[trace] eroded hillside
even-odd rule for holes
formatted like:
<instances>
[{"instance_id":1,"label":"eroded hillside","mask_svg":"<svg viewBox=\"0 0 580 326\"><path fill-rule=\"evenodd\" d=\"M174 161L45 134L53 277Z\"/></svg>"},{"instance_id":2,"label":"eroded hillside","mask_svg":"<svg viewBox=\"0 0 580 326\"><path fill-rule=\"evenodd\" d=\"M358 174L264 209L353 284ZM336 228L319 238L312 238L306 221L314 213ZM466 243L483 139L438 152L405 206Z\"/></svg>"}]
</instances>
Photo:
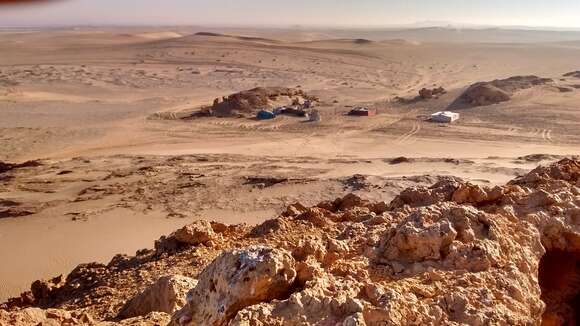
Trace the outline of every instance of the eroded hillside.
<instances>
[{"instance_id":1,"label":"eroded hillside","mask_svg":"<svg viewBox=\"0 0 580 326\"><path fill-rule=\"evenodd\" d=\"M549 166L541 166L503 186L491 187L474 185L452 178L442 180L430 187L413 187L405 190L391 202L371 202L352 195L306 208L299 203L289 206L281 216L254 227L198 221L156 241L155 250L143 250L133 257L118 255L107 265L93 263L78 266L69 276L33 283L32 291L6 303L0 313L0 323L7 325L67 324L100 323L146 325L170 323L177 325L317 325L497 324L526 325L534 324L565 325L578 321L580 230L580 162L566 159Z\"/></svg>"}]
</instances>

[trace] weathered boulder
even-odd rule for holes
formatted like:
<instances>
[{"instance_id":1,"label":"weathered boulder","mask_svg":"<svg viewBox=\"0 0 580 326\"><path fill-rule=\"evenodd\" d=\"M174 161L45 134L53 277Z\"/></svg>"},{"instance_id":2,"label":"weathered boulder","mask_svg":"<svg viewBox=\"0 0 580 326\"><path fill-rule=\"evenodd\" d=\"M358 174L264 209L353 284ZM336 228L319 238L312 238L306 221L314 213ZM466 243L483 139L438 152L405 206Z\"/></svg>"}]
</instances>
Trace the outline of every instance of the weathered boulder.
<instances>
[{"instance_id":1,"label":"weathered boulder","mask_svg":"<svg viewBox=\"0 0 580 326\"><path fill-rule=\"evenodd\" d=\"M352 194L348 194L340 200L340 202L338 206L338 209L342 211L354 208L354 207L358 207L365 206L369 204L369 201L363 200L361 197L351 193Z\"/></svg>"},{"instance_id":2,"label":"weathered boulder","mask_svg":"<svg viewBox=\"0 0 580 326\"><path fill-rule=\"evenodd\" d=\"M453 194L451 200L459 204L472 204L477 205L486 203L490 203L501 199L504 193L504 189L500 187L492 187L494 188L484 187L480 186L467 183L468 184L461 184L457 190Z\"/></svg>"},{"instance_id":3,"label":"weathered boulder","mask_svg":"<svg viewBox=\"0 0 580 326\"><path fill-rule=\"evenodd\" d=\"M152 312L163 312L171 314L186 305L186 295L189 290L197 285L197 280L178 275L163 276L143 291L128 301L121 309L118 315L119 318L124 319L133 317L144 316Z\"/></svg>"},{"instance_id":4,"label":"weathered boulder","mask_svg":"<svg viewBox=\"0 0 580 326\"><path fill-rule=\"evenodd\" d=\"M286 231L290 225L284 217L279 217L281 218L276 218L268 220L259 225L258 225L253 228L251 233L253 237L265 236L272 233L280 231Z\"/></svg>"},{"instance_id":5,"label":"weathered boulder","mask_svg":"<svg viewBox=\"0 0 580 326\"><path fill-rule=\"evenodd\" d=\"M307 221L318 227L323 227L333 223L333 221L324 213L327 212L324 208L313 207L308 209L303 213L297 216L296 219L301 220Z\"/></svg>"},{"instance_id":6,"label":"weathered boulder","mask_svg":"<svg viewBox=\"0 0 580 326\"><path fill-rule=\"evenodd\" d=\"M438 202L446 201L450 201L456 190L460 187L461 183L456 179L446 179L448 180L443 180L430 187L413 187L403 190L390 204L390 208L395 209L400 208L406 205L413 207L418 207L431 205Z\"/></svg>"},{"instance_id":7,"label":"weathered boulder","mask_svg":"<svg viewBox=\"0 0 580 326\"><path fill-rule=\"evenodd\" d=\"M64 284L65 280L63 274L50 280L38 280L32 283L31 288L31 292L34 299L37 305L41 306L45 306L49 304L52 292L60 287Z\"/></svg>"},{"instance_id":8,"label":"weathered boulder","mask_svg":"<svg viewBox=\"0 0 580 326\"><path fill-rule=\"evenodd\" d=\"M438 87L430 89L426 88L422 88L419 92L419 97L422 99L429 99L440 96L441 95L446 93L446 90L442 87Z\"/></svg>"},{"instance_id":9,"label":"weathered boulder","mask_svg":"<svg viewBox=\"0 0 580 326\"><path fill-rule=\"evenodd\" d=\"M285 212L282 213L283 216L295 216L300 214L307 210L307 208L303 205L300 203L295 203L290 205L286 208Z\"/></svg>"},{"instance_id":10,"label":"weathered boulder","mask_svg":"<svg viewBox=\"0 0 580 326\"><path fill-rule=\"evenodd\" d=\"M295 261L287 251L263 246L253 246L240 250L236 250L223 253L217 258L200 274L198 285L189 292L187 305L173 316L173 325L226 325L236 314L240 309L262 302L285 298L290 295L295 285L297 273L295 269Z\"/></svg>"},{"instance_id":11,"label":"weathered boulder","mask_svg":"<svg viewBox=\"0 0 580 326\"><path fill-rule=\"evenodd\" d=\"M0 326L36 326L40 325L45 326L58 326L67 325L71 326L84 325L97 325L90 315L85 313L73 313L58 309L49 309L45 310L38 308L26 308L24 309L10 313L0 309Z\"/></svg>"},{"instance_id":12,"label":"weathered boulder","mask_svg":"<svg viewBox=\"0 0 580 326\"><path fill-rule=\"evenodd\" d=\"M216 235L212 227L211 223L205 220L198 220L174 232L173 237L179 242L187 244L194 246L201 244L206 244L216 237Z\"/></svg>"},{"instance_id":13,"label":"weathered boulder","mask_svg":"<svg viewBox=\"0 0 580 326\"><path fill-rule=\"evenodd\" d=\"M384 249L383 256L389 260L396 260L408 262L413 262L422 261L428 259L440 259L448 249L457 236L457 232L449 220L445 219L436 221L428 222L420 216L416 216L406 221L397 227L393 235L387 241L384 245Z\"/></svg>"}]
</instances>

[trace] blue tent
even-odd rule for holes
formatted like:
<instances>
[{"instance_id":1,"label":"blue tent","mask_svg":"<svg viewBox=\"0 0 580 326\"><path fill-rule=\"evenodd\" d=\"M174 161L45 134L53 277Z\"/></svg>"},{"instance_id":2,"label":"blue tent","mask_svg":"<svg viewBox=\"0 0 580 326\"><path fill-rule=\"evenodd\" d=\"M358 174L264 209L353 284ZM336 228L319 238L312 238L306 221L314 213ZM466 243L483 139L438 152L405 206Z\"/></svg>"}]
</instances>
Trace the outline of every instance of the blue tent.
<instances>
[{"instance_id":1,"label":"blue tent","mask_svg":"<svg viewBox=\"0 0 580 326\"><path fill-rule=\"evenodd\" d=\"M275 114L272 112L264 110L262 110L258 112L256 117L261 120L273 119L275 118Z\"/></svg>"}]
</instances>

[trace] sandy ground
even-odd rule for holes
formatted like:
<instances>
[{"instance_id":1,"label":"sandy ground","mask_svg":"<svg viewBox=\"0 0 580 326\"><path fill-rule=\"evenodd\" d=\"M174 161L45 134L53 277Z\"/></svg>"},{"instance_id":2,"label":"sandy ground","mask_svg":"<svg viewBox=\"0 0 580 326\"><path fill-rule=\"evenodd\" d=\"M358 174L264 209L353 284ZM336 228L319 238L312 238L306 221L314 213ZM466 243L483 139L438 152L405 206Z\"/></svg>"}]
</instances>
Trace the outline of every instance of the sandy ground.
<instances>
[{"instance_id":1,"label":"sandy ground","mask_svg":"<svg viewBox=\"0 0 580 326\"><path fill-rule=\"evenodd\" d=\"M453 175L480 183L502 183L561 156L580 154L580 79L561 77L565 73L580 69L580 47L579 36L524 32L492 35L479 32L446 39L441 31L386 33L355 31L222 31L257 36L249 38L192 34L195 29L103 29L1 32L0 39L0 160L14 163L40 159L40 166L13 170L0 177L0 301L25 289L31 281L70 271L77 264L89 261L108 261L115 253L132 253L151 244L151 240L199 217L231 223L255 223L276 215L283 206L298 200L309 205L353 191L376 200L388 200L403 187L436 182L443 176ZM208 118L185 121L171 118L234 92L259 86L299 87L321 98L322 123L313 124L291 116L263 122L242 118ZM449 107L468 85L480 81L531 74L555 79L554 84L520 91L509 103L461 110L461 120L449 126L425 121L429 114ZM413 98L421 87L444 86L449 92L438 99L401 104L392 101L395 96ZM377 108L379 115L361 119L345 116L350 106L363 104ZM409 163L391 164L391 159L402 156L413 158ZM523 157L532 154L550 154L538 157Z\"/></svg>"}]
</instances>

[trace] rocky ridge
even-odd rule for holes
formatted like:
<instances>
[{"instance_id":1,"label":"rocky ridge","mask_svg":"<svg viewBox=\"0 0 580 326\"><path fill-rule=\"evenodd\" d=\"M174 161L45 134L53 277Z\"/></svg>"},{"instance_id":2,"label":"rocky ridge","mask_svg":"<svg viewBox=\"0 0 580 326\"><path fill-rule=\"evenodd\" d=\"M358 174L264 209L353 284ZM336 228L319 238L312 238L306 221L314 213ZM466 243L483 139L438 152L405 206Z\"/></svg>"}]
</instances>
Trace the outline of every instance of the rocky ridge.
<instances>
[{"instance_id":1,"label":"rocky ridge","mask_svg":"<svg viewBox=\"0 0 580 326\"><path fill-rule=\"evenodd\" d=\"M488 82L479 82L472 85L458 98L470 106L485 106L509 101L515 93L521 90L528 89L537 86L545 85L553 82L553 80L548 78L542 78L535 76L517 76L504 79L495 80Z\"/></svg>"},{"instance_id":2,"label":"rocky ridge","mask_svg":"<svg viewBox=\"0 0 580 326\"><path fill-rule=\"evenodd\" d=\"M580 161L565 159L550 166L541 166L504 186L490 187L476 185L453 178L442 180L430 187L413 187L405 190L391 202L370 202L352 194L308 208L298 203L291 206L279 217L254 226L198 221L158 240L154 250L141 250L133 257L118 255L107 265L93 263L79 266L67 276L33 283L31 291L2 305L0 312L0 325L88 324L153 325L170 323L174 325L438 325L540 325L565 325L579 321L580 279Z\"/></svg>"},{"instance_id":3,"label":"rocky ridge","mask_svg":"<svg viewBox=\"0 0 580 326\"><path fill-rule=\"evenodd\" d=\"M306 101L317 101L317 97L309 96L301 89L278 87L258 87L253 89L243 91L221 98L214 99L213 105L205 109L205 111L210 111L211 115L220 117L254 115L259 110L273 107L277 105L290 105Z\"/></svg>"}]
</instances>

